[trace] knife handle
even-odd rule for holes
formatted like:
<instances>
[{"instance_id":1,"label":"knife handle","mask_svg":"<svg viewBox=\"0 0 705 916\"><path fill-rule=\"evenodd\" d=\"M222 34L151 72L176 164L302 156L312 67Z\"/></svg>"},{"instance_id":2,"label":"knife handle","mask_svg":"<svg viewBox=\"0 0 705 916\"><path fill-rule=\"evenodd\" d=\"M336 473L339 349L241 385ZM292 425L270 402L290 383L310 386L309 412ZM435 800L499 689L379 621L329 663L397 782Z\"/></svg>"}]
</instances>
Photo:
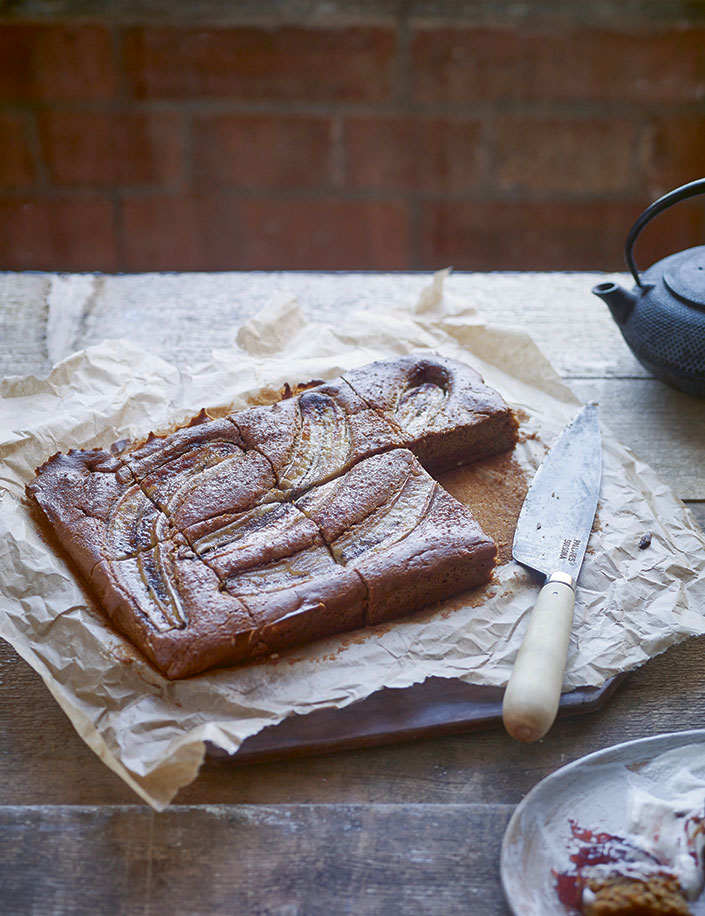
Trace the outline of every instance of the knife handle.
<instances>
[{"instance_id":1,"label":"knife handle","mask_svg":"<svg viewBox=\"0 0 705 916\"><path fill-rule=\"evenodd\" d=\"M529 742L542 738L550 729L558 710L572 624L575 596L573 578L558 572L548 579L541 590L533 610L504 695L503 706L503 722L508 733L517 740Z\"/></svg>"}]
</instances>

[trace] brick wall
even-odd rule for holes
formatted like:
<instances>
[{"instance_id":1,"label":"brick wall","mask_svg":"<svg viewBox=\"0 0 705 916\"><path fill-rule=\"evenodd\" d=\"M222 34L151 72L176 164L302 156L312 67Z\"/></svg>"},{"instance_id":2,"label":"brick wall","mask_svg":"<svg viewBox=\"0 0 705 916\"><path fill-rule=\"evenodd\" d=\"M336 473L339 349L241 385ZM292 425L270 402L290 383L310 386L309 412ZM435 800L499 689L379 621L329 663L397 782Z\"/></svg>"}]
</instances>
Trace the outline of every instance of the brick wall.
<instances>
[{"instance_id":1,"label":"brick wall","mask_svg":"<svg viewBox=\"0 0 705 916\"><path fill-rule=\"evenodd\" d=\"M427 269L451 265L458 269L621 269L624 235L642 208L662 192L705 174L705 20L641 16L630 22L511 19L411 15L408 3L342 21L203 23L58 18L30 22L16 15L0 22L0 269L114 270L307 268ZM705 208L696 201L680 205L646 230L637 255L644 265L673 250L704 242Z\"/></svg>"}]
</instances>

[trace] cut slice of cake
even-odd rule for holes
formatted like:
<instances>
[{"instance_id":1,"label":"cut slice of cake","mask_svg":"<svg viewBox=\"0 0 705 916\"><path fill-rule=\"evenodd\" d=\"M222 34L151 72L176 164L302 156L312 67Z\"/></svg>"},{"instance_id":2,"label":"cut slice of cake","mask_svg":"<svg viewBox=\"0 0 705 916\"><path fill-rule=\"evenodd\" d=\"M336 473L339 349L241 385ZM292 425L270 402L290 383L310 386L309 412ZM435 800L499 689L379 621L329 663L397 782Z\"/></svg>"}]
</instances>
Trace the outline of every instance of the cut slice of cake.
<instances>
[{"instance_id":1,"label":"cut slice of cake","mask_svg":"<svg viewBox=\"0 0 705 916\"><path fill-rule=\"evenodd\" d=\"M166 515L159 511L116 458L101 448L83 451L73 450L67 454L57 453L37 470L37 476L27 487L28 494L40 507L64 550L68 553L83 575L88 576L96 563L107 560L127 558L172 536L173 530Z\"/></svg>"},{"instance_id":2,"label":"cut slice of cake","mask_svg":"<svg viewBox=\"0 0 705 916\"><path fill-rule=\"evenodd\" d=\"M88 580L110 618L166 677L177 678L192 675L211 667L249 661L269 651L260 639L258 627L244 604L224 590L216 574L193 553L181 536L177 536L131 558L98 563L92 571Z\"/></svg>"},{"instance_id":3,"label":"cut slice of cake","mask_svg":"<svg viewBox=\"0 0 705 916\"><path fill-rule=\"evenodd\" d=\"M216 464L223 459L244 452L244 446L236 429L226 418L212 419L203 409L189 424L163 435L150 434L143 443L129 444L119 453L120 459L130 471L135 480L141 483L153 475L163 483L171 477L178 477Z\"/></svg>"},{"instance_id":4,"label":"cut slice of cake","mask_svg":"<svg viewBox=\"0 0 705 916\"><path fill-rule=\"evenodd\" d=\"M237 427L248 448L255 449L268 459L276 476L277 485L284 491L300 492L343 473L361 458L400 445L397 432L387 421L363 402L344 381L339 379L310 388L295 396L274 404L232 414L230 418Z\"/></svg>"},{"instance_id":5,"label":"cut slice of cake","mask_svg":"<svg viewBox=\"0 0 705 916\"><path fill-rule=\"evenodd\" d=\"M359 573L368 590L367 625L386 621L474 587L490 578L498 552L494 541L485 535L469 511L439 486L407 449L400 449L372 457L361 462L341 478L306 494L295 502L319 526L336 562Z\"/></svg>"},{"instance_id":6,"label":"cut slice of cake","mask_svg":"<svg viewBox=\"0 0 705 916\"><path fill-rule=\"evenodd\" d=\"M399 430L400 443L411 450L430 472L439 472L514 448L517 435L517 421L513 412L496 391L485 384L481 376L463 363L437 356L412 356L386 361L379 361L345 373L343 377L363 400Z\"/></svg>"},{"instance_id":7,"label":"cut slice of cake","mask_svg":"<svg viewBox=\"0 0 705 916\"><path fill-rule=\"evenodd\" d=\"M309 518L291 503L281 501L263 504L243 513L216 517L186 529L184 534L196 554L224 581L275 561L285 560L322 543L319 529Z\"/></svg>"},{"instance_id":8,"label":"cut slice of cake","mask_svg":"<svg viewBox=\"0 0 705 916\"><path fill-rule=\"evenodd\" d=\"M258 634L271 652L305 645L315 640L363 627L366 621L367 591L360 577L352 570L345 569L333 561L325 545L321 542L307 550L228 579L225 586L228 593L236 595L247 608L258 627Z\"/></svg>"},{"instance_id":9,"label":"cut slice of cake","mask_svg":"<svg viewBox=\"0 0 705 916\"><path fill-rule=\"evenodd\" d=\"M585 916L691 916L692 911L677 878L671 874L656 874L639 880L616 876L602 880L594 879L588 880L583 891L582 912Z\"/></svg>"}]
</instances>

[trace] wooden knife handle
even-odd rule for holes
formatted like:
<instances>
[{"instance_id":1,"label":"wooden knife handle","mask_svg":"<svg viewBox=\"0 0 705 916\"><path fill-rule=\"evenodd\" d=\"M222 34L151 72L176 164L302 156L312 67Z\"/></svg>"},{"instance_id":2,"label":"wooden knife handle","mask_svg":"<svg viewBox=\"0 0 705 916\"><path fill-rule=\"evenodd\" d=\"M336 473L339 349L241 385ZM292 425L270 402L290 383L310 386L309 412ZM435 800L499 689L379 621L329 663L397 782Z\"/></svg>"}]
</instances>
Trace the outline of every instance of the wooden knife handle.
<instances>
[{"instance_id":1,"label":"wooden knife handle","mask_svg":"<svg viewBox=\"0 0 705 916\"><path fill-rule=\"evenodd\" d=\"M533 610L504 695L503 706L503 722L508 733L518 740L526 742L536 741L545 735L552 725L558 710L572 624L575 599L575 589L566 582L549 579L543 587Z\"/></svg>"}]
</instances>

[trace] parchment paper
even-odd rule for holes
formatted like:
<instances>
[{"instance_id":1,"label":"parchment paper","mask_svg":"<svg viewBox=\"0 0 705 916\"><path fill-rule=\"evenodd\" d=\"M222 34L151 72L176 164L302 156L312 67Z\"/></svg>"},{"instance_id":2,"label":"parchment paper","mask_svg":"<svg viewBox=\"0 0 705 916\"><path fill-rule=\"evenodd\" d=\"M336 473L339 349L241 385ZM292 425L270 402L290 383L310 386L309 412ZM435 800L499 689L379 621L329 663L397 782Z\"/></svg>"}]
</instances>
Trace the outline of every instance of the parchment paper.
<instances>
[{"instance_id":1,"label":"parchment paper","mask_svg":"<svg viewBox=\"0 0 705 916\"><path fill-rule=\"evenodd\" d=\"M176 683L162 678L124 638L111 629L61 557L48 545L32 518L23 489L37 466L58 450L95 447L172 428L206 407L213 414L274 398L284 383L331 378L354 366L408 352L432 351L470 363L525 417L516 457L530 477L552 439L576 412L576 400L527 336L483 325L469 303L448 300L440 273L421 297L406 310L346 311L334 327L307 322L298 304L283 293L245 326L208 364L188 370L176 368L126 341L110 341L73 355L59 363L47 378L6 378L0 390L0 590L0 633L39 674L87 744L147 802L160 810L198 773L206 741L233 753L246 738L292 714L349 704L384 687L405 687L431 676L456 677L481 685L505 684L538 588L530 575L511 562L499 568L494 582L481 593L437 605L391 625L337 637L248 666L215 671ZM652 471L604 430L604 473L597 522L582 572L564 688L599 684L616 673L635 667L690 635L705 633L705 538L686 509ZM651 531L651 547L639 550L639 539Z\"/></svg>"}]
</instances>

